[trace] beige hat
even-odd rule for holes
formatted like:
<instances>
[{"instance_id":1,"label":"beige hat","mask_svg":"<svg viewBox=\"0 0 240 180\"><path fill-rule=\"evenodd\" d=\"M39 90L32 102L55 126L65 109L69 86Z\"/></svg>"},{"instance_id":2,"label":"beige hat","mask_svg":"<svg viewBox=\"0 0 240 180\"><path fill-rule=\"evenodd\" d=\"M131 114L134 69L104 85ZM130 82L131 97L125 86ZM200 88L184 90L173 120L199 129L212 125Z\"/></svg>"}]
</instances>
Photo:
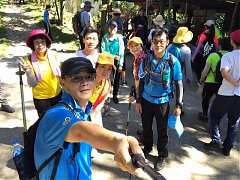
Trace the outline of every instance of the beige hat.
<instances>
[{"instance_id":1,"label":"beige hat","mask_svg":"<svg viewBox=\"0 0 240 180\"><path fill-rule=\"evenodd\" d=\"M114 9L113 8L112 14L121 14L121 10L118 8Z\"/></svg>"},{"instance_id":2,"label":"beige hat","mask_svg":"<svg viewBox=\"0 0 240 180\"><path fill-rule=\"evenodd\" d=\"M192 40L193 36L193 33L190 31L189 31L187 27L179 27L177 31L177 33L175 37L173 39L173 43L181 44L182 43L186 43Z\"/></svg>"},{"instance_id":3,"label":"beige hat","mask_svg":"<svg viewBox=\"0 0 240 180\"><path fill-rule=\"evenodd\" d=\"M143 43L140 37L132 37L128 42L128 46L133 42L137 44L139 44L143 45Z\"/></svg>"},{"instance_id":4,"label":"beige hat","mask_svg":"<svg viewBox=\"0 0 240 180\"><path fill-rule=\"evenodd\" d=\"M211 26L215 24L214 20L208 20L203 24L206 26Z\"/></svg>"},{"instance_id":5,"label":"beige hat","mask_svg":"<svg viewBox=\"0 0 240 180\"><path fill-rule=\"evenodd\" d=\"M153 23L156 25L160 26L161 27L165 24L165 20L163 19L162 15L159 15L153 19Z\"/></svg>"}]
</instances>

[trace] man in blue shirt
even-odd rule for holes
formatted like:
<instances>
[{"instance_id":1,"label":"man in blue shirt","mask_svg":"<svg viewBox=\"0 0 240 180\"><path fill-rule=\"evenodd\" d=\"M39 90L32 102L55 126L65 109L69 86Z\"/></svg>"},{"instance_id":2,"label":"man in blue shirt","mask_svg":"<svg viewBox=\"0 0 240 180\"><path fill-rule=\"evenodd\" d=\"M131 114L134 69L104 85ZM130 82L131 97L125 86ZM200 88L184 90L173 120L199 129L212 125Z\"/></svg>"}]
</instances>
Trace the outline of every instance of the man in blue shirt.
<instances>
[{"instance_id":1,"label":"man in blue shirt","mask_svg":"<svg viewBox=\"0 0 240 180\"><path fill-rule=\"evenodd\" d=\"M45 30L45 33L48 34L51 39L52 40L53 40L51 32L50 24L49 17L49 13L51 6L50 5L46 5L46 7L44 11L43 18L43 22Z\"/></svg>"},{"instance_id":2,"label":"man in blue shirt","mask_svg":"<svg viewBox=\"0 0 240 180\"><path fill-rule=\"evenodd\" d=\"M60 79L63 90L62 102L66 103L70 107L68 108L60 104L48 110L41 120L37 130L34 152L35 164L38 169L43 162L60 149L62 150L56 172L55 180L86 180L91 179L91 153L92 145L97 148L115 153L115 158L120 168L131 173L135 173L139 171L132 166L129 151L133 152L134 154L138 153L143 154L135 138L116 133L103 128L89 121L89 116L92 106L88 101L92 94L95 78L95 70L88 59L80 57L67 59L61 66L61 79ZM54 161L52 160L40 173L39 177L42 180L50 179L53 171Z\"/></svg>"},{"instance_id":3,"label":"man in blue shirt","mask_svg":"<svg viewBox=\"0 0 240 180\"><path fill-rule=\"evenodd\" d=\"M167 129L169 109L169 102L172 97L173 91L173 83L175 83L176 89L176 106L174 110L174 115L180 115L181 113L182 102L183 92L182 77L181 66L178 60L167 52L166 48L169 42L168 33L163 29L156 29L153 33L152 45L153 53L148 54L141 64L139 70L139 76L140 80L139 89L139 94L140 96L137 100L136 107L136 111L140 113L142 118L143 134L143 139L144 151L145 155L151 152L153 144L153 132L152 127L153 119L155 116L157 127L157 131L158 137L157 144L158 156L157 160L154 164L154 167L158 170L161 168L165 158L168 157L167 143L168 141Z\"/></svg>"}]
</instances>

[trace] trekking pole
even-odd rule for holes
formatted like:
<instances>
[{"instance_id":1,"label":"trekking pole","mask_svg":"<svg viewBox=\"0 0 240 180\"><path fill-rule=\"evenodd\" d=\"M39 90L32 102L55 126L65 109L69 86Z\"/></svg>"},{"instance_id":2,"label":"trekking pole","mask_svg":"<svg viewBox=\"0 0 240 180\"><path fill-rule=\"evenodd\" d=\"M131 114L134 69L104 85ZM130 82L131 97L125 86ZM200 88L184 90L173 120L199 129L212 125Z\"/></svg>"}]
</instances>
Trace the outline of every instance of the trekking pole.
<instances>
[{"instance_id":1,"label":"trekking pole","mask_svg":"<svg viewBox=\"0 0 240 180\"><path fill-rule=\"evenodd\" d=\"M135 167L140 168L141 168L155 180L166 180L166 179L163 175L156 171L147 163L145 161L144 157L140 154L132 154L132 162Z\"/></svg>"},{"instance_id":2,"label":"trekking pole","mask_svg":"<svg viewBox=\"0 0 240 180\"><path fill-rule=\"evenodd\" d=\"M132 86L130 91L129 98L128 109L127 116L127 120L125 128L125 134L127 137L128 133L128 128L130 120L130 116L131 106L131 99L129 99L133 96L134 96L135 91L135 87L133 86ZM133 175L129 174L129 179L132 180L132 176Z\"/></svg>"},{"instance_id":3,"label":"trekking pole","mask_svg":"<svg viewBox=\"0 0 240 180\"><path fill-rule=\"evenodd\" d=\"M133 86L132 85L131 90L129 96L128 111L127 116L127 120L125 128L125 134L127 137L128 133L128 129L130 118L131 104L131 99L129 99L133 96L134 96L135 91L135 87Z\"/></svg>"},{"instance_id":4,"label":"trekking pole","mask_svg":"<svg viewBox=\"0 0 240 180\"><path fill-rule=\"evenodd\" d=\"M25 72L21 70L21 66L19 62L18 65L18 72L17 70L16 74L19 75L19 81L20 87L21 97L22 113L23 121L24 131L27 132L27 129L26 116L25 108L24 95L23 82L22 77L25 73Z\"/></svg>"}]
</instances>

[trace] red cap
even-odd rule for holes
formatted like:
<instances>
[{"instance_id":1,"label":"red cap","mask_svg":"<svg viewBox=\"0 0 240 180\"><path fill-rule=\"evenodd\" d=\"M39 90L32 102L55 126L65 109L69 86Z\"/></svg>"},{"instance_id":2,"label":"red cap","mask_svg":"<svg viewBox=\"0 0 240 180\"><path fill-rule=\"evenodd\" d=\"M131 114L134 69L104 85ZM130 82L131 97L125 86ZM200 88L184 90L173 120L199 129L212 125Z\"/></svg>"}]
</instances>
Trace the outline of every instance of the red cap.
<instances>
[{"instance_id":1,"label":"red cap","mask_svg":"<svg viewBox=\"0 0 240 180\"><path fill-rule=\"evenodd\" d=\"M33 30L32 30L28 37L26 41L26 45L32 49L33 49L33 40L32 42L33 37L41 35L42 36L45 38L46 38L47 42L47 46L49 49L52 42L49 36L41 29L35 29Z\"/></svg>"},{"instance_id":2,"label":"red cap","mask_svg":"<svg viewBox=\"0 0 240 180\"><path fill-rule=\"evenodd\" d=\"M239 43L240 43L240 29L239 29L235 31L233 31L230 35L231 38L234 42Z\"/></svg>"}]
</instances>

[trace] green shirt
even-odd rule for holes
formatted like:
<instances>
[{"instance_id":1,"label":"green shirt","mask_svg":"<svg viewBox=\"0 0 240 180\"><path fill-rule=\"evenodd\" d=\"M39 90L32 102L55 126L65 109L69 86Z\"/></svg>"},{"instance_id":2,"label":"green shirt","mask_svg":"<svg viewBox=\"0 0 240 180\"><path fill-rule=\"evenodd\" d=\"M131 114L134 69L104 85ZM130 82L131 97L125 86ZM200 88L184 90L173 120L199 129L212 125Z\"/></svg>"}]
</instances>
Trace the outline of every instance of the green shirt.
<instances>
[{"instance_id":1,"label":"green shirt","mask_svg":"<svg viewBox=\"0 0 240 180\"><path fill-rule=\"evenodd\" d=\"M220 58L218 54L217 53L213 53L209 55L206 62L210 67L210 69L207 76L206 80L203 82L210 83L218 83L215 80L215 75L216 67L218 63L220 60ZM226 53L226 51L222 51L222 50L218 52L222 53L222 55Z\"/></svg>"}]
</instances>

